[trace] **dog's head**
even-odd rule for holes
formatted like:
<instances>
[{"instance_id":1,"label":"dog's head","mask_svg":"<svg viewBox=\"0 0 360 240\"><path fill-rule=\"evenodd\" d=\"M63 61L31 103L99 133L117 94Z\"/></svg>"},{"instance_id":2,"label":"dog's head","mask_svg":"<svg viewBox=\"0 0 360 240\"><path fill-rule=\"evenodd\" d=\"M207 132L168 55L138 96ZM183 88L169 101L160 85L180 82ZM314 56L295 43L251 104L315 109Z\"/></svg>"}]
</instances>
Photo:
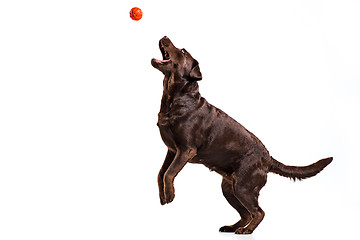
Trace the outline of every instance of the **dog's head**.
<instances>
[{"instance_id":1,"label":"dog's head","mask_svg":"<svg viewBox=\"0 0 360 240\"><path fill-rule=\"evenodd\" d=\"M159 47L163 57L163 60L152 59L151 63L153 67L159 70L166 76L168 76L173 73L175 76L188 81L198 81L202 79L202 77L199 66L198 62L184 49L179 49L175 47L168 37L164 36L159 42Z\"/></svg>"}]
</instances>

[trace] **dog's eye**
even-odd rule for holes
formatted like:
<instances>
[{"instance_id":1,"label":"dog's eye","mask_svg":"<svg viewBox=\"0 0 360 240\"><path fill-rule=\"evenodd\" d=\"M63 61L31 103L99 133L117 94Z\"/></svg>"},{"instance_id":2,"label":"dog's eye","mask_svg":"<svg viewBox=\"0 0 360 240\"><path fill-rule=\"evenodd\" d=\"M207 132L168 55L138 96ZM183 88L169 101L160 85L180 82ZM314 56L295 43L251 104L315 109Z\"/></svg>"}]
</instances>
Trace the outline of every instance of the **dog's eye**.
<instances>
[{"instance_id":1,"label":"dog's eye","mask_svg":"<svg viewBox=\"0 0 360 240\"><path fill-rule=\"evenodd\" d=\"M184 55L185 53L185 49L181 49L181 51Z\"/></svg>"}]
</instances>

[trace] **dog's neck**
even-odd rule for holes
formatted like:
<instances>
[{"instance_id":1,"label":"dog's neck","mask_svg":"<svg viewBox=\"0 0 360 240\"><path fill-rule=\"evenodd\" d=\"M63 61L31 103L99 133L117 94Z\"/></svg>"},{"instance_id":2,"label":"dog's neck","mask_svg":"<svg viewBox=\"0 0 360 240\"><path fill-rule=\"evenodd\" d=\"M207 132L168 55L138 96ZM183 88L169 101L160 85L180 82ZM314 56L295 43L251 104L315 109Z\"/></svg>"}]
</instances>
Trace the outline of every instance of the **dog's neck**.
<instances>
[{"instance_id":1,"label":"dog's neck","mask_svg":"<svg viewBox=\"0 0 360 240\"><path fill-rule=\"evenodd\" d=\"M169 111L175 99L179 99L179 100L183 99L187 101L199 101L201 97L198 84L196 81L189 81L185 79L178 78L173 72L170 76L165 76L163 83L163 96L162 96L160 112L165 113Z\"/></svg>"}]
</instances>

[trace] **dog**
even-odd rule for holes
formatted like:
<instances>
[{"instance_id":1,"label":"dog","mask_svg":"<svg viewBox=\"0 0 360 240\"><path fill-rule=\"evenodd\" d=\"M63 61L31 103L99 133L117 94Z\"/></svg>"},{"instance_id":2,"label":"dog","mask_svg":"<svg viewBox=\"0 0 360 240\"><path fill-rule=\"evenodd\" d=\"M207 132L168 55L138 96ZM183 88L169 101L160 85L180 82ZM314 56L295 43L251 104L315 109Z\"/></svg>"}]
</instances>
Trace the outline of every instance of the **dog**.
<instances>
[{"instance_id":1,"label":"dog","mask_svg":"<svg viewBox=\"0 0 360 240\"><path fill-rule=\"evenodd\" d=\"M223 179L221 184L223 195L229 203L240 215L241 219L233 225L220 227L220 232L234 232L238 234L251 234L264 218L264 212L260 207L258 203L259 192L267 180L267 173L271 172L286 177L300 180L314 176L326 167L334 159L331 157L323 159L308 166L300 167L285 165L274 159L263 144L258 138L239 123L230 117L226 113L210 104L200 95L198 81L203 80L198 61L193 58L187 50L176 48L169 38L165 36L159 42L159 47L162 54L163 60L151 59L152 66L164 74L162 99L157 123L161 137L168 149L166 157L158 175L158 181L160 200L162 205L172 202L175 196L175 191L173 183L176 176L188 162L201 164L222 175Z\"/></svg>"}]
</instances>

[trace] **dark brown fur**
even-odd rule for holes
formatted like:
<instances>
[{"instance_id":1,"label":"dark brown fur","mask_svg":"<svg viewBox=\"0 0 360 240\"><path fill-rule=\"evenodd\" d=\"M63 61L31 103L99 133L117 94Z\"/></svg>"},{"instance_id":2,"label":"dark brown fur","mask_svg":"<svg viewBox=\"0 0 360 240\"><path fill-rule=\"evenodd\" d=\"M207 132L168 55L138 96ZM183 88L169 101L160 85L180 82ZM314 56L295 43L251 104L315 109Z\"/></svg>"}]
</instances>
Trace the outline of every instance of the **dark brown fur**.
<instances>
[{"instance_id":1,"label":"dark brown fur","mask_svg":"<svg viewBox=\"0 0 360 240\"><path fill-rule=\"evenodd\" d=\"M223 176L222 186L223 194L232 207L236 208L242 219L231 226L224 226L220 228L220 232L234 232L238 234L251 234L264 217L264 212L260 207L258 203L259 192L267 180L267 173L271 172L294 179L302 179L314 176L331 162L333 158L327 158L305 167L299 167L287 166L272 158L262 142L253 134L221 110L211 105L200 95L197 81L202 79L198 63L186 50L175 48L169 38L165 37L160 40L159 45L163 56L163 60L152 59L152 65L165 75L163 83L163 93L160 111L158 115L158 125L162 139L168 148L166 157L158 176L158 181L161 204L169 203L173 201L175 194L173 183L176 176L187 163L200 163L215 171Z\"/></svg>"}]
</instances>

